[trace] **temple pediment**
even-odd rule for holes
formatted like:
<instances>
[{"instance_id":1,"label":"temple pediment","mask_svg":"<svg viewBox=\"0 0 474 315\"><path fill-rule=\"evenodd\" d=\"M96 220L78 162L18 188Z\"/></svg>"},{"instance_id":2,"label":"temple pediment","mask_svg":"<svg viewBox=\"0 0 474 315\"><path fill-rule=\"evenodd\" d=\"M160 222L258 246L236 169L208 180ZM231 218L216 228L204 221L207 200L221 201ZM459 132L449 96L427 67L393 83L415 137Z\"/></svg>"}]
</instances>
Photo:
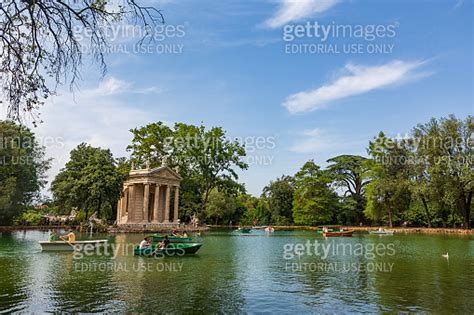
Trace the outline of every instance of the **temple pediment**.
<instances>
[{"instance_id":1,"label":"temple pediment","mask_svg":"<svg viewBox=\"0 0 474 315\"><path fill-rule=\"evenodd\" d=\"M180 175L170 168L166 166L162 166L150 170L149 175L153 177L159 177L163 178L172 179L180 181L182 179Z\"/></svg>"}]
</instances>

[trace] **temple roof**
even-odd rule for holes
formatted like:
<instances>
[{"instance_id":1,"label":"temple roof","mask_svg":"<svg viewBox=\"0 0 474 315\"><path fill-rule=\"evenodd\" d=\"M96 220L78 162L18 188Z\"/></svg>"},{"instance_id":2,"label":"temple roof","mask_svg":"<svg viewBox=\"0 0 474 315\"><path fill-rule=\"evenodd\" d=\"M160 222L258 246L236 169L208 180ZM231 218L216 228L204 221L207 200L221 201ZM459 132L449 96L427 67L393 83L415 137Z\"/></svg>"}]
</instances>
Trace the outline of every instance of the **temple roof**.
<instances>
[{"instance_id":1,"label":"temple roof","mask_svg":"<svg viewBox=\"0 0 474 315\"><path fill-rule=\"evenodd\" d=\"M175 182L179 183L183 178L174 170L167 166L161 166L155 168L149 169L145 169L131 170L128 178L126 182L160 182L167 181Z\"/></svg>"}]
</instances>

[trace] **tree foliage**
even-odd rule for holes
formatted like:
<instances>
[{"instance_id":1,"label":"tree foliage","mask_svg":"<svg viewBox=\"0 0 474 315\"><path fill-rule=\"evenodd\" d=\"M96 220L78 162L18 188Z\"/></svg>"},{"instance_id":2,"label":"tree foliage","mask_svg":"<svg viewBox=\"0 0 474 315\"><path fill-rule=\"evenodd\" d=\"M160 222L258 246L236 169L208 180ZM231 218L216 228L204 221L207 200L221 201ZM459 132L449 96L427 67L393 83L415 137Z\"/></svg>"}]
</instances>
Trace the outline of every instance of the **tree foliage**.
<instances>
[{"instance_id":1,"label":"tree foliage","mask_svg":"<svg viewBox=\"0 0 474 315\"><path fill-rule=\"evenodd\" d=\"M103 218L111 218L113 212L116 208L124 178L124 173L117 166L117 162L113 157L111 152L107 149L95 148L89 145L82 143L70 152L70 159L52 182L51 189L56 203L60 205L65 213L69 213L71 209L75 208L86 211L86 217L94 212Z\"/></svg>"},{"instance_id":2,"label":"tree foliage","mask_svg":"<svg viewBox=\"0 0 474 315\"><path fill-rule=\"evenodd\" d=\"M296 224L309 225L315 225L327 223L331 223L333 219L333 215L338 205L338 197L331 187L331 179L327 172L323 170L311 160L305 163L301 169L295 175L295 185L296 189L294 193L293 210L293 219Z\"/></svg>"},{"instance_id":3,"label":"tree foliage","mask_svg":"<svg viewBox=\"0 0 474 315\"><path fill-rule=\"evenodd\" d=\"M282 176L282 177L270 182L263 190L262 197L267 201L270 213L271 213L271 219L275 224L284 225L292 223L293 219L293 197L294 193L293 178L289 176Z\"/></svg>"},{"instance_id":4,"label":"tree foliage","mask_svg":"<svg viewBox=\"0 0 474 315\"><path fill-rule=\"evenodd\" d=\"M49 168L51 164L51 159L45 159L44 148L38 143L33 132L24 126L20 126L10 121L0 121L0 225L7 225L11 223L14 216L19 215L30 204L39 197L40 191L46 184L45 173Z\"/></svg>"},{"instance_id":5,"label":"tree foliage","mask_svg":"<svg viewBox=\"0 0 474 315\"><path fill-rule=\"evenodd\" d=\"M238 191L244 191L244 187L236 182L238 178L236 169L247 169L247 164L241 159L246 155L245 148L238 142L227 139L224 130L218 127L207 129L203 125L199 126L177 123L171 128L159 121L140 128L132 129L133 137L132 144L128 147L133 163L142 164L148 161L152 167L160 166L164 162L171 167L177 167L183 179L180 204L189 216L193 213L204 214L210 193L214 188L221 192L226 191L230 193Z\"/></svg>"},{"instance_id":6,"label":"tree foliage","mask_svg":"<svg viewBox=\"0 0 474 315\"><path fill-rule=\"evenodd\" d=\"M326 162L331 163L327 169L333 178L335 185L344 190L345 203L348 208L348 212L352 208L356 218L356 222L360 223L364 221L364 216L363 212L365 208L366 201L365 194L365 187L369 182L368 175L369 177L370 164L368 159L361 156L351 155L341 155L330 159Z\"/></svg>"},{"instance_id":7,"label":"tree foliage","mask_svg":"<svg viewBox=\"0 0 474 315\"><path fill-rule=\"evenodd\" d=\"M415 170L416 178L414 189L424 205L426 212L430 220L433 212L439 214L443 221L446 226L449 215L453 216L453 210L463 218L463 225L468 229L471 224L472 197L474 190L474 176L472 159L474 155L474 142L473 138L474 124L472 116L468 116L465 120L461 120L452 115L439 120L431 119L427 124L421 124L414 128L412 133L414 152L416 159Z\"/></svg>"},{"instance_id":8,"label":"tree foliage","mask_svg":"<svg viewBox=\"0 0 474 315\"><path fill-rule=\"evenodd\" d=\"M378 221L383 218L391 228L396 217L401 216L409 207L411 197L410 188L410 171L409 164L410 154L406 140L397 141L387 137L381 131L376 139L369 143L369 153L374 158L374 162L372 166L372 181L368 184L367 191L367 196L368 202L364 213L371 219Z\"/></svg>"},{"instance_id":9,"label":"tree foliage","mask_svg":"<svg viewBox=\"0 0 474 315\"><path fill-rule=\"evenodd\" d=\"M113 26L122 22L143 27L144 32L139 44L144 40L153 38L153 25L164 22L161 12L152 7L141 5L139 1L131 0L118 0L114 1L92 0L3 0L0 6L0 63L2 71L1 85L8 105L8 113L10 118L17 121L21 119L22 113L32 114L35 122L37 119L38 109L47 97L54 93L57 85L69 81L71 88L80 76L80 67L82 62L84 51L89 52L93 60L98 63L104 75L106 67L104 55L110 43L106 33Z\"/></svg>"}]
</instances>

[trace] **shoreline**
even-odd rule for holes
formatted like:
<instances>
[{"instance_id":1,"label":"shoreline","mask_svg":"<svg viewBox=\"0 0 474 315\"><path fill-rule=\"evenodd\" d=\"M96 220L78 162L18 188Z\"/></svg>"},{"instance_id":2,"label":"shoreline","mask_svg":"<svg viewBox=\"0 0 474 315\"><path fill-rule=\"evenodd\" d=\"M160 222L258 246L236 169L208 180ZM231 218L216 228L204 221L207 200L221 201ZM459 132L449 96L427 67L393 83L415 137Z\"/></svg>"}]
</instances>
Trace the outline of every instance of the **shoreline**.
<instances>
[{"instance_id":1,"label":"shoreline","mask_svg":"<svg viewBox=\"0 0 474 315\"><path fill-rule=\"evenodd\" d=\"M383 226L348 226L340 225L343 229L348 230L353 230L357 232L365 232L374 231L381 227L388 230L393 230L397 233L412 234L449 234L470 235L474 235L474 229L448 228L438 228L416 227L396 227L390 228ZM276 230L315 230L319 228L316 226L279 226L271 225ZM235 229L239 226L219 225L208 225L208 227L213 228L230 228Z\"/></svg>"},{"instance_id":2,"label":"shoreline","mask_svg":"<svg viewBox=\"0 0 474 315\"><path fill-rule=\"evenodd\" d=\"M386 229L393 230L397 233L412 234L446 234L451 235L455 234L460 235L474 235L474 229L446 228L407 227L396 227L392 228L384 227ZM71 227L76 229L80 226L60 225L53 226L0 226L0 233L5 232L32 230L66 229ZM120 233L134 233L167 232L171 231L170 227L164 227L156 229L144 229L141 227L131 228L129 227L125 229L114 227L109 227L105 233L109 233L113 234ZM239 226L219 225L198 226L200 227L185 226L175 227L172 229L182 232L200 232L215 228L235 229ZM273 226L275 230L315 230L319 227L313 226ZM379 227L357 226L341 226L347 230L353 230L357 232L365 232L378 230Z\"/></svg>"}]
</instances>

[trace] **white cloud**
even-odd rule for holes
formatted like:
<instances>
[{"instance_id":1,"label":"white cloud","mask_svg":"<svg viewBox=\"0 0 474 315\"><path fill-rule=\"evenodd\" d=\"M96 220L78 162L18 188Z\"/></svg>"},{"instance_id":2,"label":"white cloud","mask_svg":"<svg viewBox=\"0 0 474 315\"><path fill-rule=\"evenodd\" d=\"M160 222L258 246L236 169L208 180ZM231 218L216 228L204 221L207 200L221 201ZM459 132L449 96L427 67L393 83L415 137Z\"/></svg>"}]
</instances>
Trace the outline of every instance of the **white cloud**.
<instances>
[{"instance_id":1,"label":"white cloud","mask_svg":"<svg viewBox=\"0 0 474 315\"><path fill-rule=\"evenodd\" d=\"M367 139L365 136L343 135L319 128L315 128L313 129L305 130L297 137L294 145L289 148L291 152L306 154L320 154L327 157L350 152L361 154L359 151L367 145Z\"/></svg>"},{"instance_id":2,"label":"white cloud","mask_svg":"<svg viewBox=\"0 0 474 315\"><path fill-rule=\"evenodd\" d=\"M328 137L320 128L314 128L316 129L306 130L302 132L303 138L301 139L294 145L290 149L290 151L298 153L312 153L321 152L331 147L331 142Z\"/></svg>"},{"instance_id":3,"label":"white cloud","mask_svg":"<svg viewBox=\"0 0 474 315\"><path fill-rule=\"evenodd\" d=\"M264 23L264 25L270 28L277 28L282 26L290 22L300 20L307 17L313 16L314 14L321 13L329 9L339 2L339 0L282 0L278 10L277 11L274 16L268 19Z\"/></svg>"},{"instance_id":4,"label":"white cloud","mask_svg":"<svg viewBox=\"0 0 474 315\"><path fill-rule=\"evenodd\" d=\"M424 64L424 61L407 62L396 60L389 63L378 66L363 66L351 64L347 64L344 69L347 74L338 78L334 81L317 88L301 92L288 96L283 104L291 113L306 112L318 109L323 108L333 101L351 96L368 92L377 89L406 82L407 80L414 79L429 75L429 73L417 73L414 71Z\"/></svg>"}]
</instances>

